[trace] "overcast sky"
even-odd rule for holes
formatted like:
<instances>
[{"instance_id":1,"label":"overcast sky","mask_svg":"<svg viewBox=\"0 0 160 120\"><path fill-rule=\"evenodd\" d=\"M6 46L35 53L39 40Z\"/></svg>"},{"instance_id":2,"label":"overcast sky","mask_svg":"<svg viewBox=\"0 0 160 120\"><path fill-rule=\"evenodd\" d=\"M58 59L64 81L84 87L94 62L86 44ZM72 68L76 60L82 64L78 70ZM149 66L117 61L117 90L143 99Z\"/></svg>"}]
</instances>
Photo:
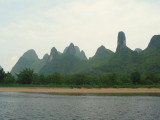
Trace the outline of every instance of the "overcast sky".
<instances>
[{"instance_id":1,"label":"overcast sky","mask_svg":"<svg viewBox=\"0 0 160 120\"><path fill-rule=\"evenodd\" d=\"M40 59L46 53L50 53L50 49L53 47L56 47L58 51L63 52L64 48L72 42L76 45L80 47L80 49L85 51L87 57L93 56L99 46L103 45L107 48L115 51L117 44L117 36L119 31L124 31L126 35L127 41L127 46L132 49L139 48L145 49L147 46L152 36L156 34L160 34L160 0L0 0L0 64L6 71L10 71L13 66L19 58L25 52L30 49L35 49Z\"/></svg>"}]
</instances>

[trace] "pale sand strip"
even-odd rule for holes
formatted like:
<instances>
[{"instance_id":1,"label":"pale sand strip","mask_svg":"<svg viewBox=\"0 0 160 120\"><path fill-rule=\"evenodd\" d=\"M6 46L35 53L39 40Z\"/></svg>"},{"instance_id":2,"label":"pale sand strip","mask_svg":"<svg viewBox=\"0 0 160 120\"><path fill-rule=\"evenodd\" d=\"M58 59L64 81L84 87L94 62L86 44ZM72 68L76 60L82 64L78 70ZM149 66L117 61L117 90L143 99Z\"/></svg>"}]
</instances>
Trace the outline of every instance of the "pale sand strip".
<instances>
[{"instance_id":1,"label":"pale sand strip","mask_svg":"<svg viewBox=\"0 0 160 120\"><path fill-rule=\"evenodd\" d=\"M0 87L0 91L3 92L1 91L16 92L39 92L54 93L160 93L160 88L135 88L137 89L131 88L93 88L89 89L85 88L77 89L79 88L70 89L72 88L41 88L29 87L25 87L21 88L23 87L18 88L14 87Z\"/></svg>"}]
</instances>

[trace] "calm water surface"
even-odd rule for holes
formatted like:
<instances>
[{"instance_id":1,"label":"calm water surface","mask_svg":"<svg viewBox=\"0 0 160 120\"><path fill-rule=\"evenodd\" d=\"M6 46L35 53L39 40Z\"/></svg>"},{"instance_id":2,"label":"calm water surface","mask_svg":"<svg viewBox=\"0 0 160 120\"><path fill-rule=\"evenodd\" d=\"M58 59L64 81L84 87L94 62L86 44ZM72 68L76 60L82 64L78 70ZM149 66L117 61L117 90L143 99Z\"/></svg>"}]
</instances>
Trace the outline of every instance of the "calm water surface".
<instances>
[{"instance_id":1,"label":"calm water surface","mask_svg":"<svg viewBox=\"0 0 160 120\"><path fill-rule=\"evenodd\" d=\"M148 96L86 96L84 95L80 96L72 95L61 95L34 93L7 92L0 92L0 120L160 120L160 97Z\"/></svg>"}]
</instances>

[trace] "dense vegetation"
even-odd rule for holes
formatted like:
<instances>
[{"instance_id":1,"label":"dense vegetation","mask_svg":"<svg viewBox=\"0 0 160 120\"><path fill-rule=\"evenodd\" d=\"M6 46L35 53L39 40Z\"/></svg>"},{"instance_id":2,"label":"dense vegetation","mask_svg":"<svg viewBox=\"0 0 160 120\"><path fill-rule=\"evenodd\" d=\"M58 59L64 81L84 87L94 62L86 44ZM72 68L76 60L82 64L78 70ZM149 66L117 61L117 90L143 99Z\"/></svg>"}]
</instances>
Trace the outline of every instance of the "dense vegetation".
<instances>
[{"instance_id":1,"label":"dense vegetation","mask_svg":"<svg viewBox=\"0 0 160 120\"><path fill-rule=\"evenodd\" d=\"M50 75L45 75L34 73L34 71L30 69L26 69L15 76L17 77L11 76L13 75L9 73L5 73L2 68L0 71L0 85L3 86L8 86L12 85L19 86L28 86L26 85L33 86L41 86L60 87L160 87L160 74L152 73L141 74L138 72L134 72L127 76L128 75L120 75L113 73L108 73L100 75L87 74L81 73L65 75L56 72Z\"/></svg>"}]
</instances>

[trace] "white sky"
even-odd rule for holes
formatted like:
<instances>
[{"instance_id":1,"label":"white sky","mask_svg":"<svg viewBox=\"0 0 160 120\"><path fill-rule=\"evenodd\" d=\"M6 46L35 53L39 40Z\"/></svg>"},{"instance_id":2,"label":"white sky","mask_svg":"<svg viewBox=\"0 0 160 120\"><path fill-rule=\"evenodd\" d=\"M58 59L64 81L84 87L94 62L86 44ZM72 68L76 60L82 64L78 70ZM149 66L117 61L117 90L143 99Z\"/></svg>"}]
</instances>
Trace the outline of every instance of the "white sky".
<instances>
[{"instance_id":1,"label":"white sky","mask_svg":"<svg viewBox=\"0 0 160 120\"><path fill-rule=\"evenodd\" d=\"M160 33L160 0L0 0L0 64L6 71L10 71L13 66L19 58L25 52L30 49L35 49L35 50L40 58L46 53L50 53L51 47L56 47L58 51L62 52L66 46L67 46L72 42L76 45L80 47L80 49L85 51L87 57L93 56L99 46L103 45L107 48L115 51L117 44L117 36L119 31L124 31L126 35L127 41L127 46L132 49L139 48L145 49L147 46L152 36Z\"/></svg>"}]
</instances>

